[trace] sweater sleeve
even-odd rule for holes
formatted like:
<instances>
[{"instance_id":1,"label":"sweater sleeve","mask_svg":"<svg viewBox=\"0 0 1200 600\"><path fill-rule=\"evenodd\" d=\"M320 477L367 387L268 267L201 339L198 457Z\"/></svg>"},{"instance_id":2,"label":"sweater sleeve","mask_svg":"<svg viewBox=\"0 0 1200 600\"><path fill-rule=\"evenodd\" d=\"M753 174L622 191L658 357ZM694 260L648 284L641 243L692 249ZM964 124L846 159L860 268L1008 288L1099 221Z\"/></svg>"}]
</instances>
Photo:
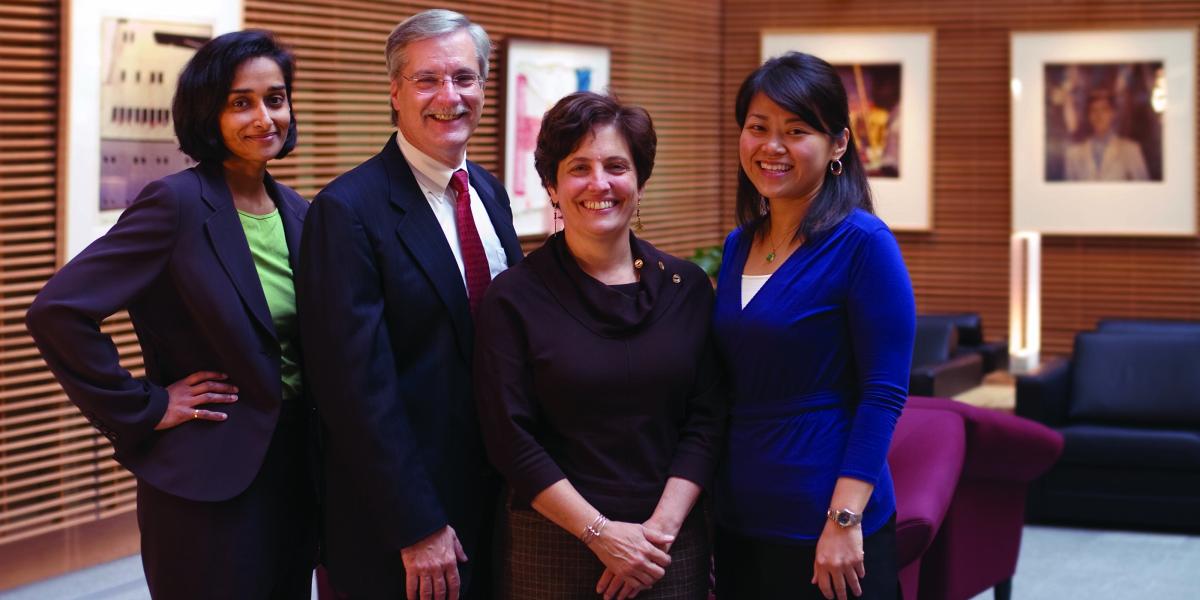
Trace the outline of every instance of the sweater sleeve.
<instances>
[{"instance_id":1,"label":"sweater sleeve","mask_svg":"<svg viewBox=\"0 0 1200 600\"><path fill-rule=\"evenodd\" d=\"M867 241L852 260L847 308L851 341L860 394L842 463L840 474L875 484L884 466L892 434L906 399L915 329L915 304L911 283L896 240L887 228L879 228L870 234Z\"/></svg>"},{"instance_id":2,"label":"sweater sleeve","mask_svg":"<svg viewBox=\"0 0 1200 600\"><path fill-rule=\"evenodd\" d=\"M680 429L679 441L668 472L672 476L681 477L707 489L710 485L718 454L721 448L728 409L728 397L722 370L718 360L714 337L710 331L705 339L696 373L696 380L687 399L685 419ZM704 307L696 313L702 321L693 326L709 329L709 316L712 312L713 294L706 283L688 300ZM696 278L704 274L697 268Z\"/></svg>"},{"instance_id":3,"label":"sweater sleeve","mask_svg":"<svg viewBox=\"0 0 1200 600\"><path fill-rule=\"evenodd\" d=\"M519 310L500 290L504 283L499 277L482 302L476 322L476 339L473 364L474 374L474 389L482 432L489 459L504 476L519 498L530 500L543 490L566 476L536 438L542 420L533 388L527 340ZM501 277L510 277L520 275L509 271Z\"/></svg>"}]
</instances>

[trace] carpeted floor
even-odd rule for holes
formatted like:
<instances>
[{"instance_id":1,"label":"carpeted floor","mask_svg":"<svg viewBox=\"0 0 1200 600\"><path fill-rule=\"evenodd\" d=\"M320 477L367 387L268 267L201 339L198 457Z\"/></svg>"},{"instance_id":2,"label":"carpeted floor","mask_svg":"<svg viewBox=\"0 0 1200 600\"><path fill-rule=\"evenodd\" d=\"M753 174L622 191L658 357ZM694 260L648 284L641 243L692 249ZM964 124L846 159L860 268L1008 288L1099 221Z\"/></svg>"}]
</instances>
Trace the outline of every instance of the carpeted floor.
<instances>
[{"instance_id":1,"label":"carpeted floor","mask_svg":"<svg viewBox=\"0 0 1200 600\"><path fill-rule=\"evenodd\" d=\"M1013 600L1200 599L1196 578L1200 565L1200 536L1172 534L1081 529L1026 525L1013 590ZM988 591L971 600L989 600L993 595Z\"/></svg>"},{"instance_id":2,"label":"carpeted floor","mask_svg":"<svg viewBox=\"0 0 1200 600\"><path fill-rule=\"evenodd\" d=\"M1013 600L1100 600L1134 598L1177 599L1200 598L1196 577L1200 567L1200 536L1171 534L1080 529L1042 526L1026 526L1024 533L1021 553L1013 590ZM0 600L141 600L149 598L142 575L139 557L134 556L6 592L0 592ZM971 600L991 600L990 590Z\"/></svg>"}]
</instances>

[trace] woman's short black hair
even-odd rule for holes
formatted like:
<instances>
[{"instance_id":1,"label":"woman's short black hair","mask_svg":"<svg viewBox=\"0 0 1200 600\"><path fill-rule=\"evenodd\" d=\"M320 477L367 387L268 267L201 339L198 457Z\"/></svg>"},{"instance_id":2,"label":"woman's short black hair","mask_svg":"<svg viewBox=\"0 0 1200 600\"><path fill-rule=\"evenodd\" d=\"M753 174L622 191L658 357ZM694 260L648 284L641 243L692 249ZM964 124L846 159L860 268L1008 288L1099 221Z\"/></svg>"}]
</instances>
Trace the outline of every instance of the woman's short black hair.
<instances>
[{"instance_id":1,"label":"woman's short black hair","mask_svg":"<svg viewBox=\"0 0 1200 600\"><path fill-rule=\"evenodd\" d=\"M534 155L536 169L545 188L557 185L557 171L559 164L578 148L583 139L597 127L612 124L622 136L629 148L635 169L638 189L641 189L650 177L654 164L657 140L651 117L646 110L638 106L623 104L614 97L591 92L577 92L560 99L543 117Z\"/></svg>"},{"instance_id":2,"label":"woman's short black hair","mask_svg":"<svg viewBox=\"0 0 1200 600\"><path fill-rule=\"evenodd\" d=\"M283 158L295 147L297 138L297 125L292 104L292 88L294 72L294 59L290 51L277 42L273 34L266 30L250 29L223 34L205 43L188 62L180 74L172 105L174 128L182 151L197 162L221 162L231 154L223 141L219 120L238 68L247 60L259 57L268 57L276 63L283 74L291 118L290 125L282 148L276 158Z\"/></svg>"},{"instance_id":3,"label":"woman's short black hair","mask_svg":"<svg viewBox=\"0 0 1200 600\"><path fill-rule=\"evenodd\" d=\"M744 127L751 101L757 94L763 94L782 108L796 115L814 130L836 138L850 126L846 91L835 69L828 62L809 54L790 52L768 60L745 79L740 88L735 103L735 117L739 128ZM840 159L843 169L839 176L826 169L822 186L810 206L797 234L810 238L834 227L856 208L874 212L865 171L855 146L854 137L850 134L845 152ZM764 200L769 211L769 199L764 198L753 185L739 164L736 209L738 224L753 232L764 217Z\"/></svg>"}]
</instances>

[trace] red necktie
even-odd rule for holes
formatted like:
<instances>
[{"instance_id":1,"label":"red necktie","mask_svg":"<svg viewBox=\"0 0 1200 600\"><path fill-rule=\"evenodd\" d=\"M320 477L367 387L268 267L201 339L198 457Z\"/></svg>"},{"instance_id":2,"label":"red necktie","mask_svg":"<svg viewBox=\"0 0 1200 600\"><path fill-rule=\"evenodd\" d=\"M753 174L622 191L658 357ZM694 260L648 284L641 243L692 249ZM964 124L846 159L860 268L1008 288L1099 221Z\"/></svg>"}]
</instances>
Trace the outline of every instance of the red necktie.
<instances>
[{"instance_id":1,"label":"red necktie","mask_svg":"<svg viewBox=\"0 0 1200 600\"><path fill-rule=\"evenodd\" d=\"M484 293L491 279L489 265L472 213L467 171L461 169L454 172L451 182L451 186L457 194L455 210L456 226L464 268L470 310L473 318L475 316Z\"/></svg>"}]
</instances>

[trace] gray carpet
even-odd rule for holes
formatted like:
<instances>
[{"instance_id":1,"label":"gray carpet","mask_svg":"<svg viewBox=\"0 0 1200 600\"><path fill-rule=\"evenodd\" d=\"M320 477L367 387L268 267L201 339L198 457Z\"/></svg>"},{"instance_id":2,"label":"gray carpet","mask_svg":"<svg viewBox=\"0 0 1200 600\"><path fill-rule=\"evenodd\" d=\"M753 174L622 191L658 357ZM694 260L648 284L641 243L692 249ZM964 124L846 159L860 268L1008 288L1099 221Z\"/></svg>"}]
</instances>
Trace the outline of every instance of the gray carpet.
<instances>
[{"instance_id":1,"label":"gray carpet","mask_svg":"<svg viewBox=\"0 0 1200 600\"><path fill-rule=\"evenodd\" d=\"M1040 526L1026 526L1023 533L1021 552L1013 585L1013 600L1043 600L1176 599L1200 599L1200 589L1196 577L1200 570L1200 536L1154 533L1095 530ZM987 600L993 596L990 591L971 600Z\"/></svg>"},{"instance_id":2,"label":"gray carpet","mask_svg":"<svg viewBox=\"0 0 1200 600\"><path fill-rule=\"evenodd\" d=\"M1028 525L1024 531L1021 553L1013 589L1013 600L1100 600L1134 598L1177 599L1200 599L1196 576L1200 571L1200 536L1079 529ZM141 572L140 558L134 556L1 593L0 600L143 600L149 598ZM991 600L990 591L971 600Z\"/></svg>"}]
</instances>

